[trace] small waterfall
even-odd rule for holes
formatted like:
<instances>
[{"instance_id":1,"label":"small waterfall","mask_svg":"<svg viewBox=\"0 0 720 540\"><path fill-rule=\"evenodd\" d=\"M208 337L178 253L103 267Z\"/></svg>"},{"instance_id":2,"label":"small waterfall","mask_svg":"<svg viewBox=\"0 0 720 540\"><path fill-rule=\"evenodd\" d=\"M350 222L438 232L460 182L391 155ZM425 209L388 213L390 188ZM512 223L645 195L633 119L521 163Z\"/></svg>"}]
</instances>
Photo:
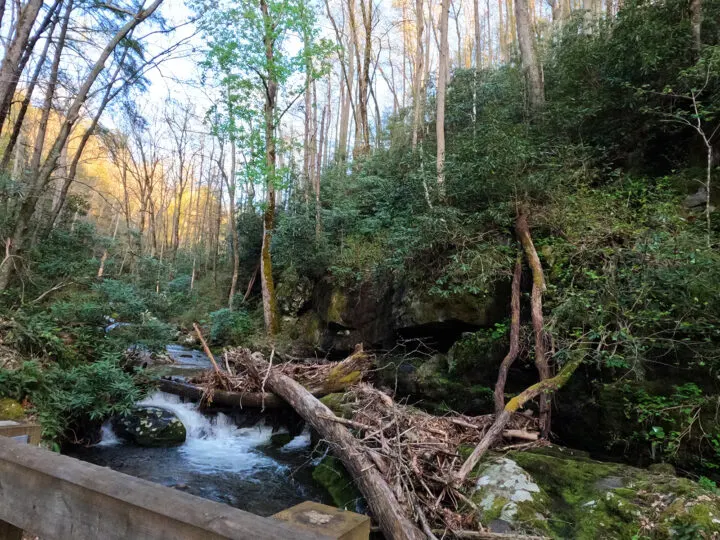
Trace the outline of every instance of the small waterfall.
<instances>
[{"instance_id":1,"label":"small waterfall","mask_svg":"<svg viewBox=\"0 0 720 540\"><path fill-rule=\"evenodd\" d=\"M102 441L93 447L76 449L75 457L167 486L177 487L195 495L221 502L262 515L271 515L307 499L328 502L327 494L312 481L309 452L311 443L309 430L305 430L281 448L271 445L272 427L263 422L251 427L238 428L233 417L220 413L202 414L195 403L183 403L179 397L163 393L156 393L137 404L160 407L173 412L186 427L187 437L183 445L167 448L150 448L137 446L117 439L110 422L102 426Z\"/></svg>"},{"instance_id":2,"label":"small waterfall","mask_svg":"<svg viewBox=\"0 0 720 540\"><path fill-rule=\"evenodd\" d=\"M110 421L106 421L101 428L101 439L97 446L115 446L121 443L121 441L114 432Z\"/></svg>"}]
</instances>

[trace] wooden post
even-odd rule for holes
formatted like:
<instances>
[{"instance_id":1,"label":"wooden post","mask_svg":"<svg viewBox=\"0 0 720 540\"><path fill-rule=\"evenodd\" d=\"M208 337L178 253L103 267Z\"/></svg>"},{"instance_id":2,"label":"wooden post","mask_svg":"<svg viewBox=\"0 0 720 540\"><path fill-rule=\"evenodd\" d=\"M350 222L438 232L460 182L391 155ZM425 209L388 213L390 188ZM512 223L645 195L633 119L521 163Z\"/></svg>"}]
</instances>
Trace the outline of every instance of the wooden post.
<instances>
[{"instance_id":1,"label":"wooden post","mask_svg":"<svg viewBox=\"0 0 720 540\"><path fill-rule=\"evenodd\" d=\"M23 532L22 530L9 523L0 520L0 540L22 540Z\"/></svg>"}]
</instances>

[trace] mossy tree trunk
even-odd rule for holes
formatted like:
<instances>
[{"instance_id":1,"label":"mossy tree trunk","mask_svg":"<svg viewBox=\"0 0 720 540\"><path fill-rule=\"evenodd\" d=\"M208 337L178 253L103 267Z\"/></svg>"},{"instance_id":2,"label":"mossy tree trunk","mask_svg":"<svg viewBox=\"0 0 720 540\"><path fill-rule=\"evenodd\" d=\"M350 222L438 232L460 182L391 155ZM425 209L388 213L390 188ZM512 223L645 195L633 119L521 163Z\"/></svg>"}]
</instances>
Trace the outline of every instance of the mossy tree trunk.
<instances>
[{"instance_id":1,"label":"mossy tree trunk","mask_svg":"<svg viewBox=\"0 0 720 540\"><path fill-rule=\"evenodd\" d=\"M532 273L533 281L531 299L531 313L534 336L535 362L541 382L550 377L551 372L547 357L544 327L544 320L542 310L542 295L546 288L544 275L540 261L531 236L526 214L522 212L518 216L516 223L516 232L521 242ZM541 430L543 437L547 437L550 431L551 404L546 395L541 395L539 405Z\"/></svg>"},{"instance_id":2,"label":"mossy tree trunk","mask_svg":"<svg viewBox=\"0 0 720 540\"><path fill-rule=\"evenodd\" d=\"M275 39L273 35L274 24L269 14L269 8L267 0L260 0L260 5L264 20L265 30L264 40L266 61L268 68L268 76L265 82L265 106L264 104L266 159L266 203L263 219L263 234L260 265L264 320L268 336L275 336L279 330L279 321L277 303L273 277L271 251L271 243L275 220L275 182L277 155L275 136L275 122L278 82L273 69L275 52L274 47Z\"/></svg>"}]
</instances>

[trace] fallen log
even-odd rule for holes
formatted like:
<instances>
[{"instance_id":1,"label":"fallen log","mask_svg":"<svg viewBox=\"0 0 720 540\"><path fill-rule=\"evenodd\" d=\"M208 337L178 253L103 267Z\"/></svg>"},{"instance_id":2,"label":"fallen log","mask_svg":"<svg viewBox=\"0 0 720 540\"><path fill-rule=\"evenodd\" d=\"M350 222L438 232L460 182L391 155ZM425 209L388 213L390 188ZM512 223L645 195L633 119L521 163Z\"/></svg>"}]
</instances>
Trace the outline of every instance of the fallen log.
<instances>
[{"instance_id":1,"label":"fallen log","mask_svg":"<svg viewBox=\"0 0 720 540\"><path fill-rule=\"evenodd\" d=\"M421 540L426 537L410 519L396 498L393 492L365 451L360 442L341 424L332 420L334 416L331 410L319 401L305 388L276 368L270 369L262 355L245 349L236 358L245 366L257 382L266 379L266 384L274 393L287 401L330 445L334 453L343 463L367 501L369 506L383 533L389 539Z\"/></svg>"},{"instance_id":2,"label":"fallen log","mask_svg":"<svg viewBox=\"0 0 720 540\"><path fill-rule=\"evenodd\" d=\"M212 403L219 405L228 407L253 408L260 408L264 406L266 408L280 408L288 406L282 399L275 395L270 393L248 392L244 393L240 392L232 392L220 390L214 390L212 394ZM199 386L170 379L161 379L159 386L160 390L186 398L195 401L201 401L206 393L205 389Z\"/></svg>"}]
</instances>

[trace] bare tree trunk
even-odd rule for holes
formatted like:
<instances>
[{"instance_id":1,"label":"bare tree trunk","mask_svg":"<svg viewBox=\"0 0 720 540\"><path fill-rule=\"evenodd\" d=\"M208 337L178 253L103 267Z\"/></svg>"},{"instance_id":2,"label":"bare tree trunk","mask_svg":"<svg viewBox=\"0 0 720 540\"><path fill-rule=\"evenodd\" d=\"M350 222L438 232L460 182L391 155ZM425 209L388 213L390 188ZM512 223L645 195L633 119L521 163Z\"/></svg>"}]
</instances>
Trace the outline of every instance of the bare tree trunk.
<instances>
[{"instance_id":1,"label":"bare tree trunk","mask_svg":"<svg viewBox=\"0 0 720 540\"><path fill-rule=\"evenodd\" d=\"M496 414L500 414L505 406L504 395L505 387L509 370L511 366L517 358L519 351L520 317L520 285L522 270L522 255L518 254L515 265L511 288L511 312L510 343L509 350L502 362L499 371L494 393L495 407Z\"/></svg>"},{"instance_id":2,"label":"bare tree trunk","mask_svg":"<svg viewBox=\"0 0 720 540\"><path fill-rule=\"evenodd\" d=\"M438 71L438 78L436 98L436 128L437 150L437 181L440 198L444 198L445 180L445 110L446 90L448 78L449 45L448 30L448 23L450 4L450 0L442 0L442 3L439 27L440 33L440 45Z\"/></svg>"},{"instance_id":3,"label":"bare tree trunk","mask_svg":"<svg viewBox=\"0 0 720 540\"><path fill-rule=\"evenodd\" d=\"M29 0L20 10L15 28L15 32L12 40L5 51L5 55L0 66L0 104L9 103L14 95L22 69L21 60L28 47L31 31L43 4L43 0ZM0 127L3 125L9 109L5 111L0 110Z\"/></svg>"},{"instance_id":4,"label":"bare tree trunk","mask_svg":"<svg viewBox=\"0 0 720 540\"><path fill-rule=\"evenodd\" d=\"M542 309L542 295L546 288L542 267L531 237L526 215L520 212L516 224L516 231L525 252L533 277L533 283L531 297L531 312L535 343L535 362L541 381L549 378L551 374L546 351L544 325ZM551 404L546 395L541 395L539 408L541 432L543 437L547 437L550 431Z\"/></svg>"},{"instance_id":5,"label":"bare tree trunk","mask_svg":"<svg viewBox=\"0 0 720 540\"><path fill-rule=\"evenodd\" d=\"M475 51L475 69L479 71L482 67L482 30L480 18L480 0L473 0L474 16L474 29Z\"/></svg>"},{"instance_id":6,"label":"bare tree trunk","mask_svg":"<svg viewBox=\"0 0 720 540\"><path fill-rule=\"evenodd\" d=\"M527 0L515 0L515 16L517 27L517 32L519 45L523 68L526 80L529 106L533 112L540 110L544 105L545 100L544 93L544 85L542 77L541 68L536 50L535 37L531 22L527 4Z\"/></svg>"},{"instance_id":7,"label":"bare tree trunk","mask_svg":"<svg viewBox=\"0 0 720 540\"><path fill-rule=\"evenodd\" d=\"M700 51L702 44L702 0L691 0L690 5L693 45L696 52Z\"/></svg>"},{"instance_id":8,"label":"bare tree trunk","mask_svg":"<svg viewBox=\"0 0 720 540\"><path fill-rule=\"evenodd\" d=\"M423 0L415 0L415 7L416 43L415 66L413 88L413 104L414 108L413 115L412 147L414 150L417 146L421 127L422 114L424 107L423 91L424 57L423 39L424 25L424 13Z\"/></svg>"},{"instance_id":9,"label":"bare tree trunk","mask_svg":"<svg viewBox=\"0 0 720 540\"><path fill-rule=\"evenodd\" d=\"M236 203L235 199L236 165L236 151L235 142L231 140L231 177L228 184L228 191L230 199L229 210L229 230L231 234L231 238L233 262L233 270L228 302L228 308L233 309L239 275L240 257L239 248L239 236L235 214Z\"/></svg>"}]
</instances>

